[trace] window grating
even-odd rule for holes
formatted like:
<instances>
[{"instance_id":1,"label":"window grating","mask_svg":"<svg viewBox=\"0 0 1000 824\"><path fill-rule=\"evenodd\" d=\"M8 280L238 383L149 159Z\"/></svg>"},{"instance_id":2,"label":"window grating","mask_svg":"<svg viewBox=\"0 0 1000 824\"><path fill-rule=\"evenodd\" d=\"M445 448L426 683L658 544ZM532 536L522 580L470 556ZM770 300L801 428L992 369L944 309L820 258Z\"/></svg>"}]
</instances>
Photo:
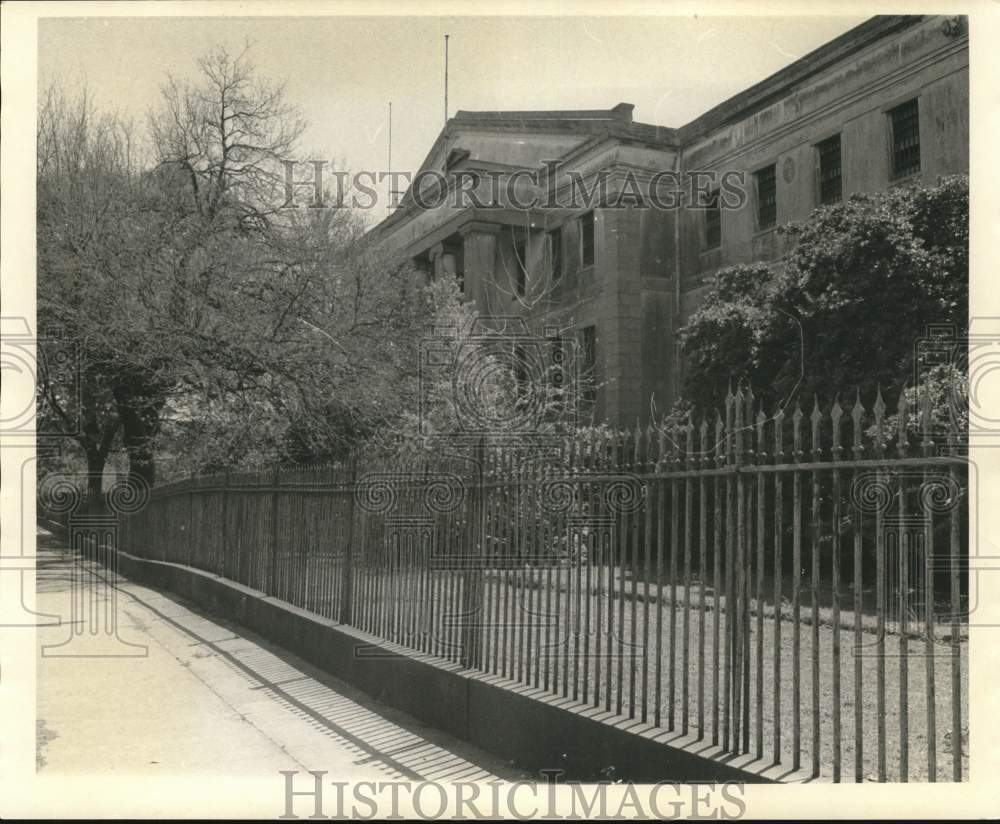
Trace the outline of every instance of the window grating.
<instances>
[{"instance_id":1,"label":"window grating","mask_svg":"<svg viewBox=\"0 0 1000 824\"><path fill-rule=\"evenodd\" d=\"M776 166L772 164L756 173L757 206L758 218L758 229L762 230L773 227L776 222Z\"/></svg>"},{"instance_id":2,"label":"window grating","mask_svg":"<svg viewBox=\"0 0 1000 824\"><path fill-rule=\"evenodd\" d=\"M920 172L919 112L917 99L913 99L889 111L892 137L892 170L893 178L901 178Z\"/></svg>"},{"instance_id":3,"label":"window grating","mask_svg":"<svg viewBox=\"0 0 1000 824\"><path fill-rule=\"evenodd\" d=\"M817 144L817 149L819 164L819 200L821 204L832 204L842 201L841 138L839 134Z\"/></svg>"}]
</instances>

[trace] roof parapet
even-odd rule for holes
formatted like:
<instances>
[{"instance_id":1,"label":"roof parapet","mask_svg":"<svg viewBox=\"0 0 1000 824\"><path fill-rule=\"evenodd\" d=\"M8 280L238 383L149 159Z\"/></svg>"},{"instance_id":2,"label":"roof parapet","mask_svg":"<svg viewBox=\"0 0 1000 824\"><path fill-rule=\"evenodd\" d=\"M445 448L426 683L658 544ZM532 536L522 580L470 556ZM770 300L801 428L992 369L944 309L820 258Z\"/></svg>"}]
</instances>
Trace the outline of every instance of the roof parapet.
<instances>
[{"instance_id":1,"label":"roof parapet","mask_svg":"<svg viewBox=\"0 0 1000 824\"><path fill-rule=\"evenodd\" d=\"M475 111L459 110L451 119L452 121L467 122L489 122L507 120L521 121L572 120L605 121L609 120L628 124L632 122L633 103L621 102L611 109L593 110L537 110Z\"/></svg>"}]
</instances>

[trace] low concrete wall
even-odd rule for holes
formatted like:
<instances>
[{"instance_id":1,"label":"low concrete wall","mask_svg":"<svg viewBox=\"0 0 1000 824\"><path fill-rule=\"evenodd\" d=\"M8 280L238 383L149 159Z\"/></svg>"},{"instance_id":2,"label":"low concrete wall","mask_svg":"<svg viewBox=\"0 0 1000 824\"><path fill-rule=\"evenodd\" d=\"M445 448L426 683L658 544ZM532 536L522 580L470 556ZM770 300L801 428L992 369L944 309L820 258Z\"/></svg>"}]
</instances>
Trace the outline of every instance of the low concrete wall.
<instances>
[{"instance_id":1,"label":"low concrete wall","mask_svg":"<svg viewBox=\"0 0 1000 824\"><path fill-rule=\"evenodd\" d=\"M202 608L239 623L320 668L421 721L533 771L561 769L565 780L624 779L642 783L662 781L762 783L773 779L708 756L719 752L686 738L681 746L660 740L669 734L617 718L612 721L606 713L489 675L464 670L454 664L398 647L215 575L185 566L141 558L119 551L118 570L128 579L187 598Z\"/></svg>"}]
</instances>

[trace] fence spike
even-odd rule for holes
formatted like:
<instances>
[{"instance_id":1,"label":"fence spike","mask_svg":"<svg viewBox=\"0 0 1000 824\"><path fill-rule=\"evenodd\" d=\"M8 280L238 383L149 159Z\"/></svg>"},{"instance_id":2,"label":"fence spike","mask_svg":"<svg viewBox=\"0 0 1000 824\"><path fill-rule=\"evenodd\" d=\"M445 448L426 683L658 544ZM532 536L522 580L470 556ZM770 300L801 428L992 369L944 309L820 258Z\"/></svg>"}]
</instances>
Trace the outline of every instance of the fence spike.
<instances>
[{"instance_id":1,"label":"fence spike","mask_svg":"<svg viewBox=\"0 0 1000 824\"><path fill-rule=\"evenodd\" d=\"M725 408L725 435L727 462L731 461L734 441L734 434L735 430L734 426L736 401L734 396L728 396Z\"/></svg>"},{"instance_id":2,"label":"fence spike","mask_svg":"<svg viewBox=\"0 0 1000 824\"><path fill-rule=\"evenodd\" d=\"M737 464L742 463L744 455L744 444L743 440L744 414L745 402L741 387L738 387L734 407L734 412L733 433L734 437L733 446L733 455L734 459Z\"/></svg>"},{"instance_id":3,"label":"fence spike","mask_svg":"<svg viewBox=\"0 0 1000 824\"><path fill-rule=\"evenodd\" d=\"M725 425L720 411L716 408L715 439L715 455L717 466L723 466L725 462Z\"/></svg>"},{"instance_id":4,"label":"fence spike","mask_svg":"<svg viewBox=\"0 0 1000 824\"><path fill-rule=\"evenodd\" d=\"M764 463L767 456L765 445L765 428L767 417L762 403L758 411L756 422L757 434L757 459L758 463Z\"/></svg>"},{"instance_id":5,"label":"fence spike","mask_svg":"<svg viewBox=\"0 0 1000 824\"><path fill-rule=\"evenodd\" d=\"M933 449L934 442L931 436L931 413L932 411L930 382L925 380L920 398L921 408L921 428L923 436L922 442L922 446L925 456L930 456Z\"/></svg>"},{"instance_id":6,"label":"fence spike","mask_svg":"<svg viewBox=\"0 0 1000 824\"><path fill-rule=\"evenodd\" d=\"M879 459L884 456L885 446L884 417L886 406L882 397L880 385L877 390L877 396L873 408L875 420L875 445L876 455Z\"/></svg>"},{"instance_id":7,"label":"fence spike","mask_svg":"<svg viewBox=\"0 0 1000 824\"><path fill-rule=\"evenodd\" d=\"M644 465L647 472L653 472L655 465L653 459L653 436L654 428L651 420L647 425L646 431L645 452L645 458Z\"/></svg>"},{"instance_id":8,"label":"fence spike","mask_svg":"<svg viewBox=\"0 0 1000 824\"><path fill-rule=\"evenodd\" d=\"M693 456L694 450L694 427L692 414L689 410L687 421L685 428L686 432L684 464L686 468L692 468L694 464Z\"/></svg>"},{"instance_id":9,"label":"fence spike","mask_svg":"<svg viewBox=\"0 0 1000 824\"><path fill-rule=\"evenodd\" d=\"M774 457L775 463L781 464L784 455L783 448L783 424L785 417L784 408L779 406L777 413L774 416L774 438L775 450Z\"/></svg>"},{"instance_id":10,"label":"fence spike","mask_svg":"<svg viewBox=\"0 0 1000 824\"><path fill-rule=\"evenodd\" d=\"M855 460L860 460L863 453L862 429L863 423L863 417L866 411L860 400L860 388L856 388L856 401L852 409L853 433L853 445L852 452Z\"/></svg>"},{"instance_id":11,"label":"fence spike","mask_svg":"<svg viewBox=\"0 0 1000 824\"><path fill-rule=\"evenodd\" d=\"M793 428L793 458L795 462L799 462L804 454L801 448L801 423L804 416L801 407L800 399L796 399L796 408L792 416Z\"/></svg>"},{"instance_id":12,"label":"fence spike","mask_svg":"<svg viewBox=\"0 0 1000 824\"><path fill-rule=\"evenodd\" d=\"M906 457L908 445L907 427L909 407L907 395L907 386L904 384L901 390L897 404L897 451L900 457Z\"/></svg>"},{"instance_id":13,"label":"fence spike","mask_svg":"<svg viewBox=\"0 0 1000 824\"><path fill-rule=\"evenodd\" d=\"M666 449L666 440L667 436L666 429L665 420L662 418L658 428L658 442L656 466L656 472L662 471L662 466L665 459Z\"/></svg>"},{"instance_id":14,"label":"fence spike","mask_svg":"<svg viewBox=\"0 0 1000 824\"><path fill-rule=\"evenodd\" d=\"M814 407L810 417L811 427L811 432L812 454L814 460L820 460L822 453L820 425L822 421L823 415L820 409L818 401L818 395L814 395Z\"/></svg>"},{"instance_id":15,"label":"fence spike","mask_svg":"<svg viewBox=\"0 0 1000 824\"><path fill-rule=\"evenodd\" d=\"M841 446L842 422L843 410L839 398L839 393L837 393L832 407L830 413L832 424L832 442L831 455L834 460L839 460L843 450Z\"/></svg>"},{"instance_id":16,"label":"fence spike","mask_svg":"<svg viewBox=\"0 0 1000 824\"><path fill-rule=\"evenodd\" d=\"M641 449L642 431L640 427L639 419L637 417L633 446L633 468L637 471L641 471L642 466L641 459Z\"/></svg>"},{"instance_id":17,"label":"fence spike","mask_svg":"<svg viewBox=\"0 0 1000 824\"><path fill-rule=\"evenodd\" d=\"M708 435L709 425L706 418L703 415L699 427L699 440L702 464L707 468L710 464L711 457L708 452Z\"/></svg>"}]
</instances>

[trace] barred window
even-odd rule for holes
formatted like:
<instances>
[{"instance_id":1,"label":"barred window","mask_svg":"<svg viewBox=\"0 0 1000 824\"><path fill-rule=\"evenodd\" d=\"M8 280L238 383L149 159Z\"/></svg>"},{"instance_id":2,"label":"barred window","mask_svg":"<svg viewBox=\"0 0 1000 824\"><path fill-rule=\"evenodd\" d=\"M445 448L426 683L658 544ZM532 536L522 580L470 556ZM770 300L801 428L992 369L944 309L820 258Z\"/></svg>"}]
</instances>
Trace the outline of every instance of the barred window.
<instances>
[{"instance_id":1,"label":"barred window","mask_svg":"<svg viewBox=\"0 0 1000 824\"><path fill-rule=\"evenodd\" d=\"M824 204L833 204L842 200L841 151L841 136L838 134L821 142L816 146L818 158L819 174L819 203Z\"/></svg>"},{"instance_id":2,"label":"barred window","mask_svg":"<svg viewBox=\"0 0 1000 824\"><path fill-rule=\"evenodd\" d=\"M590 211L580 217L581 244L581 265L584 267L592 266L595 261L595 219L594 212Z\"/></svg>"},{"instance_id":3,"label":"barred window","mask_svg":"<svg viewBox=\"0 0 1000 824\"><path fill-rule=\"evenodd\" d=\"M758 229L763 230L773 227L776 222L776 166L772 164L755 173L756 182Z\"/></svg>"},{"instance_id":4,"label":"barred window","mask_svg":"<svg viewBox=\"0 0 1000 824\"><path fill-rule=\"evenodd\" d=\"M721 217L719 196L721 192L717 189L710 193L708 204L705 210L705 227L706 249L713 249L721 245Z\"/></svg>"},{"instance_id":5,"label":"barred window","mask_svg":"<svg viewBox=\"0 0 1000 824\"><path fill-rule=\"evenodd\" d=\"M921 167L920 161L919 111L917 99L913 99L889 111L888 115L890 120L892 141L892 177L896 179L918 173Z\"/></svg>"}]
</instances>

